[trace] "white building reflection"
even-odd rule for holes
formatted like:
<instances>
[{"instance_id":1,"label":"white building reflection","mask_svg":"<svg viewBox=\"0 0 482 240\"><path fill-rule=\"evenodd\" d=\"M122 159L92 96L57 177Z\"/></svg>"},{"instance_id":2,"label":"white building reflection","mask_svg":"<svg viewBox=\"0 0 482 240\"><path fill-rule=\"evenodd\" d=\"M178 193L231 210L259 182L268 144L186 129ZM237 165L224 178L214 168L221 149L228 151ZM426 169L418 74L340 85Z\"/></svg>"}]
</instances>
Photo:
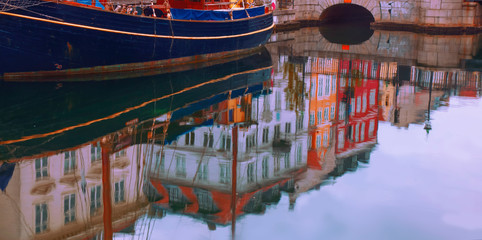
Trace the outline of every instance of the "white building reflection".
<instances>
[{"instance_id":1,"label":"white building reflection","mask_svg":"<svg viewBox=\"0 0 482 240\"><path fill-rule=\"evenodd\" d=\"M102 173L101 148L99 142L93 142L72 150L55 153L50 153L34 159L22 159L18 163L4 194L0 195L0 211L2 215L0 226L2 234L1 239L102 239L104 226L103 221L104 204L102 193L102 187L109 183L111 190L112 220L113 231L119 232L135 222L137 218L146 212L147 201L139 189L142 183L141 174L143 163L140 145L129 146L116 152L111 155L111 162L110 181L102 182Z\"/></svg>"}]
</instances>

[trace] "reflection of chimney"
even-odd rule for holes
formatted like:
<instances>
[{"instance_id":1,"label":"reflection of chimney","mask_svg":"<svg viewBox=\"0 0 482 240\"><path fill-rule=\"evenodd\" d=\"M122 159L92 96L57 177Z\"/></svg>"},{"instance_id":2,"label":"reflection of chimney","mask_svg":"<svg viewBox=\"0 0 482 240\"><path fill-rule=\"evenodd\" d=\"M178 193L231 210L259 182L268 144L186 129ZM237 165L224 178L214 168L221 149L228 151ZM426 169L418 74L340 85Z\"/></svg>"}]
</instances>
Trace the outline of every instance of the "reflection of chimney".
<instances>
[{"instance_id":1,"label":"reflection of chimney","mask_svg":"<svg viewBox=\"0 0 482 240\"><path fill-rule=\"evenodd\" d=\"M214 223L208 222L207 223L208 229L211 231L215 231L216 229L216 225Z\"/></svg>"}]
</instances>

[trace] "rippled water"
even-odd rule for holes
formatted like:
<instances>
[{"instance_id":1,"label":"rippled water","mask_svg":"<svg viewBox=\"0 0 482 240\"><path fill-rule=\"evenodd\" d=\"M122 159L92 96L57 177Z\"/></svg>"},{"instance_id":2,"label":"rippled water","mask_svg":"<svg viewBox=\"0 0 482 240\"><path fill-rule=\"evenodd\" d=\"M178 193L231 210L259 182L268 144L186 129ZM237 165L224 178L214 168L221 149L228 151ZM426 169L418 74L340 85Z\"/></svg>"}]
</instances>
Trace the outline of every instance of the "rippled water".
<instances>
[{"instance_id":1,"label":"rippled water","mask_svg":"<svg viewBox=\"0 0 482 240\"><path fill-rule=\"evenodd\" d=\"M298 31L275 34L266 48L249 55L174 74L131 73L122 80L84 83L0 83L0 160L5 161L0 168L0 239L102 239L112 234L115 239L453 239L482 239L482 166L481 153L482 111L479 36L433 36L408 33L375 31L358 40L338 42L334 29L306 28Z\"/></svg>"}]
</instances>

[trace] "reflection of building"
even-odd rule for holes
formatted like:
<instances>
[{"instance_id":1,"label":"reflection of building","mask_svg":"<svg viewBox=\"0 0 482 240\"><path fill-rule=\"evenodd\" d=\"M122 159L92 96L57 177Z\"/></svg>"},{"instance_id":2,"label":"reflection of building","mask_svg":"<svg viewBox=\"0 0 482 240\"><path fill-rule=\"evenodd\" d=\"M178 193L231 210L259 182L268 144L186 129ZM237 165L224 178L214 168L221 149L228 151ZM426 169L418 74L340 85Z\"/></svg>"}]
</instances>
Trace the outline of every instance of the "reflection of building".
<instances>
[{"instance_id":1,"label":"reflection of building","mask_svg":"<svg viewBox=\"0 0 482 240\"><path fill-rule=\"evenodd\" d=\"M337 158L355 149L359 149L361 145L369 143L376 143L378 124L378 101L379 81L365 78L363 73L360 77L354 76L340 77L340 81L338 91L339 93L337 99L338 111L336 129L336 151ZM370 63L365 63L359 60L357 65L367 65L367 69L371 68Z\"/></svg>"},{"instance_id":2,"label":"reflection of building","mask_svg":"<svg viewBox=\"0 0 482 240\"><path fill-rule=\"evenodd\" d=\"M467 97L479 97L482 89L481 83L482 79L480 72L476 72L457 70L437 70L437 71L425 68L417 67L412 67L410 81L411 84L419 87L428 89L431 80L433 90L442 90L449 91L448 95L462 96Z\"/></svg>"},{"instance_id":3,"label":"reflection of building","mask_svg":"<svg viewBox=\"0 0 482 240\"><path fill-rule=\"evenodd\" d=\"M1 239L84 239L102 235L103 228L102 167L100 144L97 142L68 151L47 155L34 159L24 159L18 163L4 195L0 195L0 211L2 215L0 226L2 234ZM140 145L134 145L111 154L111 165L110 180L112 208L112 220L113 230L117 232L129 226L146 210L142 209L146 204L143 195L136 191L141 183L138 170L142 168L142 161L135 160L140 158L138 149Z\"/></svg>"},{"instance_id":4,"label":"reflection of building","mask_svg":"<svg viewBox=\"0 0 482 240\"><path fill-rule=\"evenodd\" d=\"M371 61L357 60L342 60L326 58L312 58L311 63L311 82L309 107L310 113L308 144L308 169L296 178L294 191L290 196L290 203L293 205L299 195L314 188L319 188L328 178L341 176L344 172L357 170L358 162L368 163L371 150L377 142L378 116L378 103L380 68L382 64Z\"/></svg>"},{"instance_id":5,"label":"reflection of building","mask_svg":"<svg viewBox=\"0 0 482 240\"><path fill-rule=\"evenodd\" d=\"M263 213L266 204L277 203L281 196L281 191L292 191L294 177L306 167L306 135L308 124L307 111L302 109L304 100L298 100L304 94L296 92L301 90L302 79L294 79L292 83L279 80L280 75L275 75L273 82L264 84L262 91L229 98L193 114L192 119L199 115L202 120L193 121L199 123L168 145L155 145L152 151L152 161L149 167L149 174L154 191L149 191L155 208L180 213L201 219L209 224L230 224L233 215L232 202L233 181L236 180L236 206L234 210L236 217L248 213ZM237 157L236 174L233 173L233 154L236 147Z\"/></svg>"},{"instance_id":6,"label":"reflection of building","mask_svg":"<svg viewBox=\"0 0 482 240\"><path fill-rule=\"evenodd\" d=\"M321 162L325 157L329 146L332 146L331 139L336 110L337 86L339 63L338 59L324 59L314 58L311 62L310 93L309 104L309 124L308 149L308 162L310 166L321 168Z\"/></svg>"}]
</instances>

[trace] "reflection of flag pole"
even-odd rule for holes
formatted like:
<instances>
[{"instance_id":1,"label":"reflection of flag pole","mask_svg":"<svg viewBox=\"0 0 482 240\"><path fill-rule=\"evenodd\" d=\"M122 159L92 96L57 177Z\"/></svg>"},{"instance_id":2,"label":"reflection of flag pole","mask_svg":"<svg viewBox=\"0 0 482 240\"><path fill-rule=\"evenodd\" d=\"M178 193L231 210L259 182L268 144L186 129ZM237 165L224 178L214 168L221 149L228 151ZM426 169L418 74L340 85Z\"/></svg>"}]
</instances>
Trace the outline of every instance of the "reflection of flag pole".
<instances>
[{"instance_id":1,"label":"reflection of flag pole","mask_svg":"<svg viewBox=\"0 0 482 240\"><path fill-rule=\"evenodd\" d=\"M232 219L232 239L235 239L235 235L236 215L236 207L237 195L236 191L237 183L237 162L238 140L238 126L235 125L232 130L233 147L232 148L233 159L232 164L232 197L231 201Z\"/></svg>"},{"instance_id":2,"label":"reflection of flag pole","mask_svg":"<svg viewBox=\"0 0 482 240\"><path fill-rule=\"evenodd\" d=\"M113 238L112 221L112 214L111 197L110 174L110 156L112 149L111 143L110 143L109 139L104 139L101 141L102 157L102 185L103 193L102 191L103 201L103 206L104 212L103 210L104 233L104 240L110 240Z\"/></svg>"},{"instance_id":3,"label":"reflection of flag pole","mask_svg":"<svg viewBox=\"0 0 482 240\"><path fill-rule=\"evenodd\" d=\"M429 96L428 107L427 111L428 111L426 119L424 128L428 134L431 129L432 129L430 120L430 116L431 98L432 91L433 77L433 72L432 70L429 86Z\"/></svg>"}]
</instances>

